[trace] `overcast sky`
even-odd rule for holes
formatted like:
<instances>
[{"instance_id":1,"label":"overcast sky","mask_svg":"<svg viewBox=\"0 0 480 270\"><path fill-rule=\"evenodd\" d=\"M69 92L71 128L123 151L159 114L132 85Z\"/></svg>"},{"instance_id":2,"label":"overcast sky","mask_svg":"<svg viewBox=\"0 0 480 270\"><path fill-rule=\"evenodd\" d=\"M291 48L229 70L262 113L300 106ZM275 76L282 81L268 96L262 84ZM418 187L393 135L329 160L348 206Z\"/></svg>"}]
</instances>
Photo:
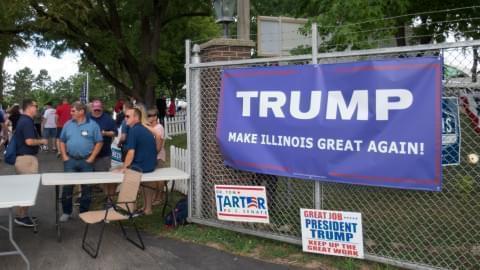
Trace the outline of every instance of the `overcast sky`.
<instances>
[{"instance_id":1,"label":"overcast sky","mask_svg":"<svg viewBox=\"0 0 480 270\"><path fill-rule=\"evenodd\" d=\"M17 71L25 67L29 67L36 76L38 74L40 69L46 69L51 77L53 81L58 80L62 76L66 78L78 72L77 62L78 62L80 58L79 53L67 52L62 55L60 59L50 56L50 52L46 51L43 56L37 56L32 48L28 48L27 50L17 52L18 57L15 59L11 58L7 58L4 67L5 71L13 76ZM460 49L450 49L445 52L445 64L451 65L460 69L468 74L471 67L473 57L472 56L470 50L464 51Z\"/></svg>"},{"instance_id":2,"label":"overcast sky","mask_svg":"<svg viewBox=\"0 0 480 270\"><path fill-rule=\"evenodd\" d=\"M66 78L78 72L77 62L79 61L80 57L78 53L67 52L62 55L60 59L50 56L50 52L46 51L44 56L37 56L32 48L29 48L23 51L17 51L17 59L7 58L4 67L5 71L13 76L17 71L25 67L29 67L36 76L41 69L46 69L53 80L57 80L62 76Z\"/></svg>"}]
</instances>

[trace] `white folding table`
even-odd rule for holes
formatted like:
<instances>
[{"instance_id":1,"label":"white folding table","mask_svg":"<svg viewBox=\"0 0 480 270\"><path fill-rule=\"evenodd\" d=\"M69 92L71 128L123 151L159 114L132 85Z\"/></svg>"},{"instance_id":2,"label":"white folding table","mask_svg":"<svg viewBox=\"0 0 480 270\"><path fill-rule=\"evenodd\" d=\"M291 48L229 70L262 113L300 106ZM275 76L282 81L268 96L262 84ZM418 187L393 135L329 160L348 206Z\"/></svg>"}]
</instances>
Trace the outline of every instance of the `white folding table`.
<instances>
[{"instance_id":1,"label":"white folding table","mask_svg":"<svg viewBox=\"0 0 480 270\"><path fill-rule=\"evenodd\" d=\"M30 264L27 258L13 239L13 207L24 207L33 206L35 203L40 181L40 174L26 174L24 175L8 175L0 176L0 208L9 208L9 213L8 228L0 225L0 229L8 231L10 241L15 248L15 251L9 251L0 253L0 256L13 255L20 255L27 264L27 269L30 269Z\"/></svg>"},{"instance_id":2,"label":"white folding table","mask_svg":"<svg viewBox=\"0 0 480 270\"><path fill-rule=\"evenodd\" d=\"M51 186L55 186L55 201L57 240L61 241L61 231L59 219L59 205L61 202L60 191L59 187L65 185L101 184L116 183L121 183L123 180L123 174L116 172L83 172L79 173L45 173L41 175L42 185ZM173 167L168 167L166 168L161 168L149 173L144 173L142 176L142 182L148 182L165 181L189 179L189 174L183 171Z\"/></svg>"}]
</instances>

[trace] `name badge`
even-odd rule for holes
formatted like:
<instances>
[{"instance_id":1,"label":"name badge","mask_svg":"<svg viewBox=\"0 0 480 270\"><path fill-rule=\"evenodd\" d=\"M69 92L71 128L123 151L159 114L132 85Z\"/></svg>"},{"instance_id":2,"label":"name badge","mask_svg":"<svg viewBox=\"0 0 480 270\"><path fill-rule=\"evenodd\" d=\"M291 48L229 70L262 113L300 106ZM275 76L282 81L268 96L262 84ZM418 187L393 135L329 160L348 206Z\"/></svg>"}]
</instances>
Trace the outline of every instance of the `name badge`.
<instances>
[{"instance_id":1,"label":"name badge","mask_svg":"<svg viewBox=\"0 0 480 270\"><path fill-rule=\"evenodd\" d=\"M82 136L88 136L88 131L84 130L82 130L81 133Z\"/></svg>"}]
</instances>

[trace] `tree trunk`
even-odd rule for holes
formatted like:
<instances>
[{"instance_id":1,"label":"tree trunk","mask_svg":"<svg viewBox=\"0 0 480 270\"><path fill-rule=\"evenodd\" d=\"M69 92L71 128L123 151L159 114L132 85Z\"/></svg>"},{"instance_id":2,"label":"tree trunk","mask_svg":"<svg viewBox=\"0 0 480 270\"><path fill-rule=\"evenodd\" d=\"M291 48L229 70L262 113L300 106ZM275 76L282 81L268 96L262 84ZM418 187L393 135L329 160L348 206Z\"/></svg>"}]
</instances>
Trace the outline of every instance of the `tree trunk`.
<instances>
[{"instance_id":1,"label":"tree trunk","mask_svg":"<svg viewBox=\"0 0 480 270\"><path fill-rule=\"evenodd\" d=\"M478 49L477 47L473 47L473 64L471 69L472 75L472 82L477 82L477 65L479 61Z\"/></svg>"},{"instance_id":2,"label":"tree trunk","mask_svg":"<svg viewBox=\"0 0 480 270\"><path fill-rule=\"evenodd\" d=\"M145 91L144 97L145 101L146 109L155 107L155 86L148 86Z\"/></svg>"}]
</instances>

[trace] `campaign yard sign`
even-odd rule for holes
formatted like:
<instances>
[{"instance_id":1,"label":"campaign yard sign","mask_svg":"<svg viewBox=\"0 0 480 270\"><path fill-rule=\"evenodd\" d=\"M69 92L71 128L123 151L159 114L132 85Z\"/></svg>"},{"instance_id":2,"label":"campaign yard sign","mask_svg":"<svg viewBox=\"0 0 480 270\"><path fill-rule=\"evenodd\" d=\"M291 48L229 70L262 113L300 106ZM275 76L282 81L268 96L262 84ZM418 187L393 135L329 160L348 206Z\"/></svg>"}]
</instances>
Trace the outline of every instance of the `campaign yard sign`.
<instances>
[{"instance_id":1,"label":"campaign yard sign","mask_svg":"<svg viewBox=\"0 0 480 270\"><path fill-rule=\"evenodd\" d=\"M442 180L442 109L441 104L442 82L442 59L438 57L417 57L404 59L365 61L335 64L224 69L222 78L216 137L226 165L237 169L261 173L313 180L419 190L440 191Z\"/></svg>"},{"instance_id":2,"label":"campaign yard sign","mask_svg":"<svg viewBox=\"0 0 480 270\"><path fill-rule=\"evenodd\" d=\"M111 158L111 168L119 166L123 164L122 159L122 152L120 148L113 144L111 146L112 155Z\"/></svg>"},{"instance_id":3,"label":"campaign yard sign","mask_svg":"<svg viewBox=\"0 0 480 270\"><path fill-rule=\"evenodd\" d=\"M217 209L217 219L222 220L244 222L269 223L269 217L265 187L263 186L248 186L226 185L215 185L215 197Z\"/></svg>"},{"instance_id":4,"label":"campaign yard sign","mask_svg":"<svg viewBox=\"0 0 480 270\"><path fill-rule=\"evenodd\" d=\"M300 209L300 213L302 230L302 243L303 251L312 253L359 258L364 258L363 242L362 219L361 213L340 211L335 211L311 209Z\"/></svg>"},{"instance_id":5,"label":"campaign yard sign","mask_svg":"<svg viewBox=\"0 0 480 270\"><path fill-rule=\"evenodd\" d=\"M461 138L459 116L459 107L458 98L454 97L443 97L442 100L442 165L460 165L460 150Z\"/></svg>"}]
</instances>

